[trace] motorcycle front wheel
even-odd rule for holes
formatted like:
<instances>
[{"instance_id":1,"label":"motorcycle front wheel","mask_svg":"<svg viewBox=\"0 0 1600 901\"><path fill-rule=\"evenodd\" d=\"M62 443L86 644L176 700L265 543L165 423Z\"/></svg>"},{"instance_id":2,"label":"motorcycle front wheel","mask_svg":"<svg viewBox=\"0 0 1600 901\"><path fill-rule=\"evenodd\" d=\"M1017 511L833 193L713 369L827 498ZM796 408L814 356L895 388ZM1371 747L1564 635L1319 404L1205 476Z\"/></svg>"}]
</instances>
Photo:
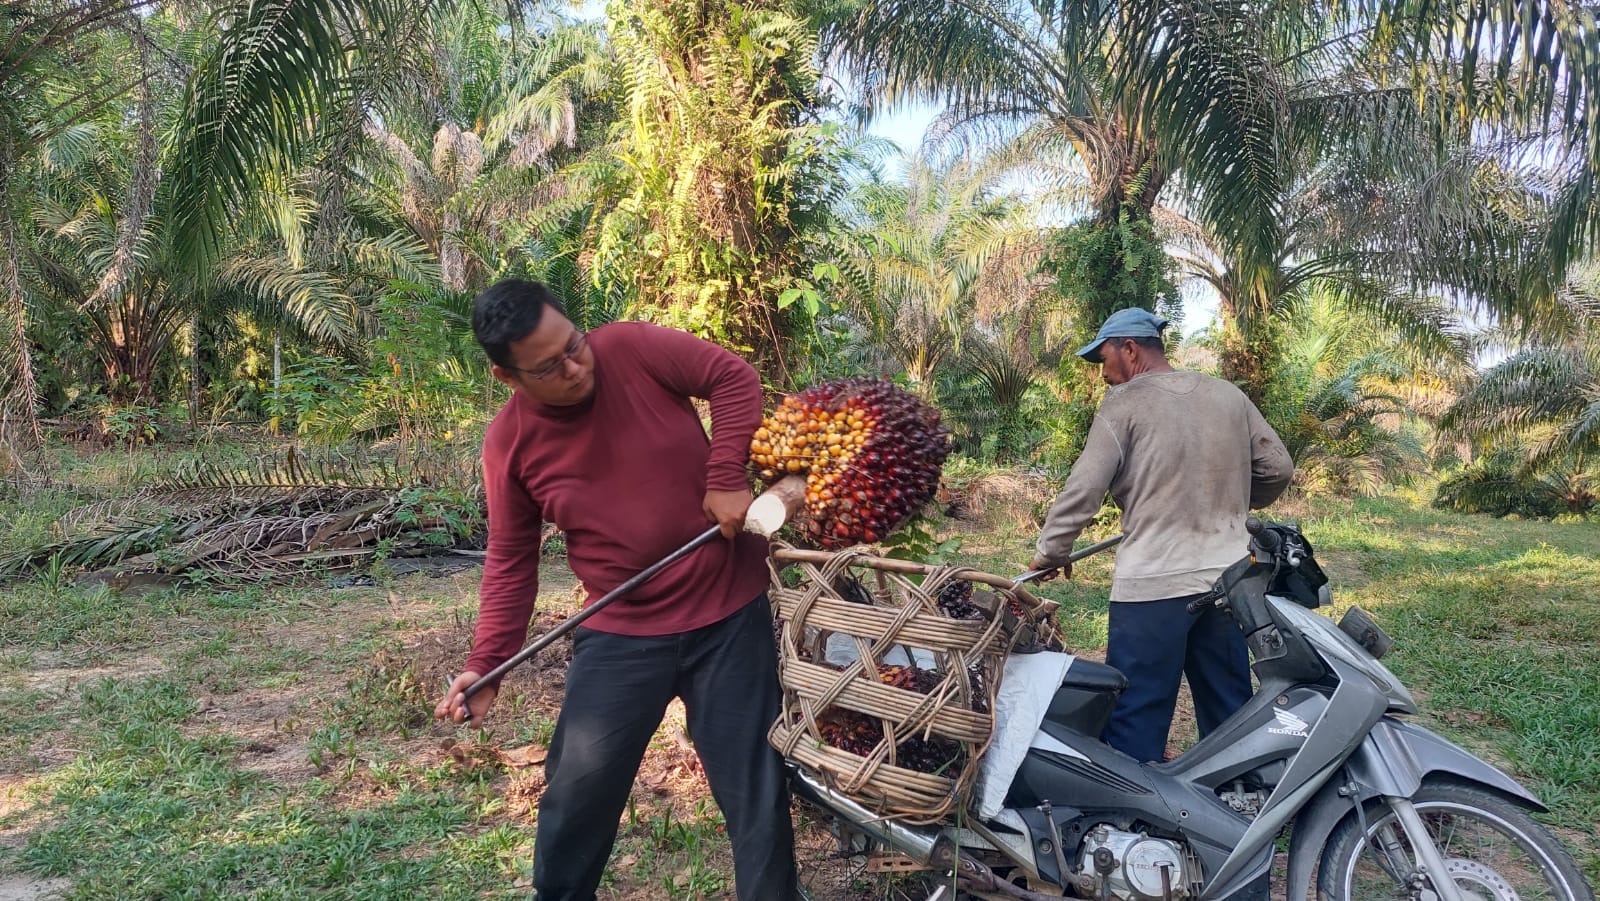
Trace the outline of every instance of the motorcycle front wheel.
<instances>
[{"instance_id":1,"label":"motorcycle front wheel","mask_svg":"<svg viewBox=\"0 0 1600 901\"><path fill-rule=\"evenodd\" d=\"M1493 793L1472 786L1450 782L1427 782L1411 799L1465 901L1595 901L1595 896L1566 849L1521 807ZM1378 802L1368 802L1364 837L1359 817L1347 816L1331 835L1318 868L1318 901L1428 901L1437 897L1421 873L1415 854L1392 810Z\"/></svg>"}]
</instances>

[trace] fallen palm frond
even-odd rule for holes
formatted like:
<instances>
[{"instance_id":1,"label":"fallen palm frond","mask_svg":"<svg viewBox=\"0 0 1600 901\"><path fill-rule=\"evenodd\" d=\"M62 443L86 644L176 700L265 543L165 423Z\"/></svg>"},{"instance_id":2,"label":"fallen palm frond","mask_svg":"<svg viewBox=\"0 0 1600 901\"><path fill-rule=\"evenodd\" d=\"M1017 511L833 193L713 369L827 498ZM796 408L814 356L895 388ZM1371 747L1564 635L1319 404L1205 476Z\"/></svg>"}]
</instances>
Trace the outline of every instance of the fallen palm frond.
<instances>
[{"instance_id":1,"label":"fallen palm frond","mask_svg":"<svg viewBox=\"0 0 1600 901\"><path fill-rule=\"evenodd\" d=\"M275 497L289 501L299 493L321 488L367 489L392 492L413 484L440 484L416 471L407 472L394 460L370 457L365 451L333 450L309 456L291 446L281 454L273 453L230 464L200 460L184 466L163 481L125 495L81 507L64 515L59 524L62 533L90 531L128 517L149 520L183 511L191 515L205 515L205 511L242 510Z\"/></svg>"},{"instance_id":2,"label":"fallen palm frond","mask_svg":"<svg viewBox=\"0 0 1600 901\"><path fill-rule=\"evenodd\" d=\"M198 569L242 576L284 574L314 564L344 568L379 555L415 555L477 541L485 521L480 486L460 478L461 470L448 464L406 465L353 452L309 457L291 450L283 456L264 457L232 465L205 462L181 472L163 484L73 510L60 519L57 539L0 557L0 575L12 576L43 567L97 568L116 567L119 573L155 573L174 576Z\"/></svg>"}]
</instances>

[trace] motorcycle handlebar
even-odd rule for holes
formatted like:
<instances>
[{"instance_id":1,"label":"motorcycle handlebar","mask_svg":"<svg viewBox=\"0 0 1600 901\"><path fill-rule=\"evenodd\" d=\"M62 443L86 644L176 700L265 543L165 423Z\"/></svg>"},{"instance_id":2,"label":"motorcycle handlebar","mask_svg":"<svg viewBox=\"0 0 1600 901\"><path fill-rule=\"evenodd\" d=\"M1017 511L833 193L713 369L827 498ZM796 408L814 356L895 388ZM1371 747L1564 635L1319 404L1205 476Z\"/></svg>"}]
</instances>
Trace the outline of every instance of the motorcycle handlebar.
<instances>
[{"instance_id":1,"label":"motorcycle handlebar","mask_svg":"<svg viewBox=\"0 0 1600 901\"><path fill-rule=\"evenodd\" d=\"M1269 553L1276 552L1281 543L1281 538L1277 532L1266 528L1261 520L1256 517L1248 517L1246 523L1246 530L1251 534L1253 542L1263 550Z\"/></svg>"},{"instance_id":2,"label":"motorcycle handlebar","mask_svg":"<svg viewBox=\"0 0 1600 901\"><path fill-rule=\"evenodd\" d=\"M1245 526L1251 537L1252 555L1258 550L1264 555L1275 555L1282 546L1282 539L1278 532L1266 527L1262 520L1257 517L1252 516L1247 518ZM1196 615L1213 606L1225 609L1229 606L1226 593L1214 589L1186 604L1186 611L1191 615Z\"/></svg>"}]
</instances>

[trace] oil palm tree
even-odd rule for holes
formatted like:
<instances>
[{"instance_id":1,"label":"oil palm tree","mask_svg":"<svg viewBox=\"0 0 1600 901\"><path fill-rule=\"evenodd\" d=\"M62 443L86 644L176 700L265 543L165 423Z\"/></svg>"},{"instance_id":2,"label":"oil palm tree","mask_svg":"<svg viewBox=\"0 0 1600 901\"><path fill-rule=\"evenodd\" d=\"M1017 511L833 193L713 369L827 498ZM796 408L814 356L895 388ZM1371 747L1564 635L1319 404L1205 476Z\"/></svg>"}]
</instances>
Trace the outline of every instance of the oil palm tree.
<instances>
[{"instance_id":1,"label":"oil palm tree","mask_svg":"<svg viewBox=\"0 0 1600 901\"><path fill-rule=\"evenodd\" d=\"M1087 177L1089 189L1081 210L1090 228L1116 239L1145 231L1158 201L1178 177L1197 203L1197 218L1242 246L1273 245L1285 133L1289 116L1288 71L1275 57L1276 23L1241 4L1161 3L1060 4L1038 0L865 0L837 17L826 35L872 103L889 104L922 97L943 101L946 110L935 126L936 136L963 145L1000 139L1047 148L1070 147ZM1109 312L1099 298L1087 298L1086 318L1096 319ZM1119 248L1105 255L1113 268L1127 264ZM1155 304L1155 297L1123 297L1113 302Z\"/></svg>"},{"instance_id":2,"label":"oil palm tree","mask_svg":"<svg viewBox=\"0 0 1600 901\"><path fill-rule=\"evenodd\" d=\"M1600 39L1585 12L1554 4L1413 3L1408 0L1370 0L1341 4L1137 0L1089 4L1018 0L862 0L832 17L829 40L871 99L884 104L917 97L945 101L944 133L981 137L1009 134L1072 146L1094 185L1088 220L1102 228L1149 221L1158 199L1169 195L1228 250L1229 269L1242 310L1284 293L1280 280L1293 238L1284 234L1296 187L1326 149L1338 149L1358 134L1374 158L1404 162L1421 128L1437 143L1532 142L1562 163L1535 240L1513 248L1486 241L1477 254L1538 252L1542 261L1498 258L1502 269L1532 279L1541 269L1559 271L1584 245L1597 208L1588 203L1600 154L1600 117L1577 115L1600 95ZM1128 258L1111 253L1109 266L1125 265ZM1420 96L1429 115L1414 115ZM1539 297L1525 290L1504 296Z\"/></svg>"},{"instance_id":3,"label":"oil palm tree","mask_svg":"<svg viewBox=\"0 0 1600 901\"><path fill-rule=\"evenodd\" d=\"M734 3L669 0L647 4L610 4L607 30L617 60L620 116L608 156L615 162L606 211L590 234L592 278L625 294L636 315L673 324L742 350L779 384L789 383L820 308L803 251L827 216L840 142L815 120L819 80L814 33L784 2Z\"/></svg>"},{"instance_id":4,"label":"oil palm tree","mask_svg":"<svg viewBox=\"0 0 1600 901\"><path fill-rule=\"evenodd\" d=\"M175 341L196 319L223 315L228 308L249 307L259 315L294 323L315 340L336 343L356 337L356 315L348 295L330 274L298 267L284 250L281 238L262 248L230 238L227 254L207 279L196 278L177 257L166 229L167 194L158 191L155 210L139 214L141 224L129 263L123 262L120 252L128 218L125 183L132 177L126 158L118 159L115 141L105 141L107 151L70 169L52 172L48 191L36 197L38 237L30 244L29 267L37 279L37 295L75 313L82 323L83 337L94 349L103 367L103 382L113 403L153 404L158 370L172 359ZM232 235L241 237L249 230L234 226Z\"/></svg>"},{"instance_id":5,"label":"oil palm tree","mask_svg":"<svg viewBox=\"0 0 1600 901\"><path fill-rule=\"evenodd\" d=\"M976 162L962 160L937 167L921 156L909 159L903 181L874 180L858 188L840 210L847 229L846 252L840 259L847 299L854 314L867 323L871 340L889 354L916 391L932 395L939 372L960 360L963 341L979 313L980 301L998 294L993 282L1014 271L1036 268L1046 233L1038 224L1034 205L997 190L1000 172ZM1029 298L1010 296L999 303L1019 304Z\"/></svg>"},{"instance_id":6,"label":"oil palm tree","mask_svg":"<svg viewBox=\"0 0 1600 901\"><path fill-rule=\"evenodd\" d=\"M30 311L22 263L26 250L28 175L37 167L37 148L71 137L74 129L129 92L139 90L145 96L144 113L149 111L151 41L143 28L144 14L155 4L149 0L41 0L37 2L0 4L0 296L4 303L6 325L0 332L0 447L7 453L4 462L14 468L22 463L17 449L43 445L37 419L38 393L29 334ZM108 48L132 53L140 65L113 70L103 65ZM139 130L146 147L153 143L153 123L143 114Z\"/></svg>"},{"instance_id":7,"label":"oil palm tree","mask_svg":"<svg viewBox=\"0 0 1600 901\"><path fill-rule=\"evenodd\" d=\"M1288 202L1279 244L1272 258L1248 261L1237 248L1197 224L1165 208L1156 210L1157 222L1184 280L1202 283L1218 296L1220 325L1219 362L1222 376L1239 384L1259 405L1274 381L1274 370L1283 362L1294 321L1311 301L1331 303L1380 325L1412 351L1444 360L1464 361L1470 351L1461 337L1457 310L1443 298L1447 289L1460 301L1479 300L1458 282L1450 285L1444 277L1446 266L1433 258L1447 250L1443 237L1430 238L1417 220L1433 198L1419 198L1401 181L1355 176L1335 165L1320 167L1297 185Z\"/></svg>"},{"instance_id":8,"label":"oil palm tree","mask_svg":"<svg viewBox=\"0 0 1600 901\"><path fill-rule=\"evenodd\" d=\"M1592 334L1559 343L1540 343L1519 351L1482 373L1447 412L1441 425L1485 448L1501 442L1519 442L1526 450L1525 467L1536 471L1573 456L1600 457L1600 343Z\"/></svg>"},{"instance_id":9,"label":"oil palm tree","mask_svg":"<svg viewBox=\"0 0 1600 901\"><path fill-rule=\"evenodd\" d=\"M174 179L170 178L171 156L153 154L142 133L132 144L118 140L126 117L170 121L172 108L140 90L107 108L105 113L46 143L41 149L42 165L31 202L36 211L25 261L37 300L56 304L78 322L83 338L99 357L108 394L115 403L149 404L156 396L156 379L174 358L174 343L185 329L197 336L238 311L279 332L301 335L320 346L349 349L364 334L362 301L377 287L395 283L438 282L437 266L403 234L366 232L353 226L344 229L338 252L313 262L306 248L320 211L307 178L264 181L218 239L224 252L204 274L193 271L173 241Z\"/></svg>"},{"instance_id":10,"label":"oil palm tree","mask_svg":"<svg viewBox=\"0 0 1600 901\"><path fill-rule=\"evenodd\" d=\"M361 166L366 194L436 254L447 290L474 292L539 224L540 215L563 215L582 182L560 167L581 153L579 123L594 119L591 108L609 83L610 66L602 51L600 28L596 24L559 22L535 35L505 30L501 18L479 7L467 6L435 15L416 46L405 50L406 67L381 93L361 126L374 152L372 163ZM599 140L590 124L587 143Z\"/></svg>"},{"instance_id":11,"label":"oil palm tree","mask_svg":"<svg viewBox=\"0 0 1600 901\"><path fill-rule=\"evenodd\" d=\"M1309 297L1325 298L1377 324L1412 352L1460 364L1469 356L1459 318L1469 310L1495 321L1535 324L1566 316L1549 239L1559 212L1559 190L1571 160L1545 154L1552 148L1536 135L1486 134L1441 140L1434 123L1447 115L1436 107L1440 96L1383 97L1384 70L1362 63L1295 87L1296 130L1283 162L1285 189L1275 244L1247 247L1169 209L1157 209L1156 218L1184 277L1204 283L1217 294L1222 325L1220 359L1223 376L1239 382L1258 403L1269 386L1282 349L1284 323ZM1375 100L1352 111L1337 96L1336 84L1354 88Z\"/></svg>"},{"instance_id":12,"label":"oil palm tree","mask_svg":"<svg viewBox=\"0 0 1600 901\"><path fill-rule=\"evenodd\" d=\"M1306 335L1291 348L1263 409L1295 461L1297 485L1312 493L1375 495L1388 486L1406 481L1427 467L1427 457L1418 430L1405 427L1413 415L1397 386L1412 375L1409 368L1383 351L1373 351L1345 363L1326 333Z\"/></svg>"},{"instance_id":13,"label":"oil palm tree","mask_svg":"<svg viewBox=\"0 0 1600 901\"><path fill-rule=\"evenodd\" d=\"M176 252L201 271L221 256L229 221L249 195L291 163L306 160L326 139L325 126L348 130L352 117L399 66L403 49L424 27L435 5L430 2L406 3L395 0L233 0L210 11L220 33L198 61L189 79L174 142L175 158L171 173L176 191L171 226Z\"/></svg>"}]
</instances>

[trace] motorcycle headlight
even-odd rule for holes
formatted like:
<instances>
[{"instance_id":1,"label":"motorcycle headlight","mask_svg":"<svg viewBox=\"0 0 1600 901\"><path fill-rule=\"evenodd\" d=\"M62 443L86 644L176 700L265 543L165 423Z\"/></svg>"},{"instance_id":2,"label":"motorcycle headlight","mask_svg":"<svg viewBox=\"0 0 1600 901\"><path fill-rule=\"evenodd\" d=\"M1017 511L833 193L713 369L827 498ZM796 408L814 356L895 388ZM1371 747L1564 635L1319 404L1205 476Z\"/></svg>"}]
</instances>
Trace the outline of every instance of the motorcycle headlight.
<instances>
[{"instance_id":1,"label":"motorcycle headlight","mask_svg":"<svg viewBox=\"0 0 1600 901\"><path fill-rule=\"evenodd\" d=\"M1358 607L1351 607L1339 622L1339 629L1351 638L1376 659L1382 659L1393 647L1392 640L1367 612Z\"/></svg>"},{"instance_id":2,"label":"motorcycle headlight","mask_svg":"<svg viewBox=\"0 0 1600 901\"><path fill-rule=\"evenodd\" d=\"M1407 688L1356 639L1327 617L1280 598L1269 596L1277 613L1298 629L1320 654L1337 657L1369 677L1387 696L1394 707L1406 713L1416 713L1415 701ZM1387 642L1388 636L1372 622L1372 627ZM1372 619L1363 613L1363 617L1370 623Z\"/></svg>"}]
</instances>

